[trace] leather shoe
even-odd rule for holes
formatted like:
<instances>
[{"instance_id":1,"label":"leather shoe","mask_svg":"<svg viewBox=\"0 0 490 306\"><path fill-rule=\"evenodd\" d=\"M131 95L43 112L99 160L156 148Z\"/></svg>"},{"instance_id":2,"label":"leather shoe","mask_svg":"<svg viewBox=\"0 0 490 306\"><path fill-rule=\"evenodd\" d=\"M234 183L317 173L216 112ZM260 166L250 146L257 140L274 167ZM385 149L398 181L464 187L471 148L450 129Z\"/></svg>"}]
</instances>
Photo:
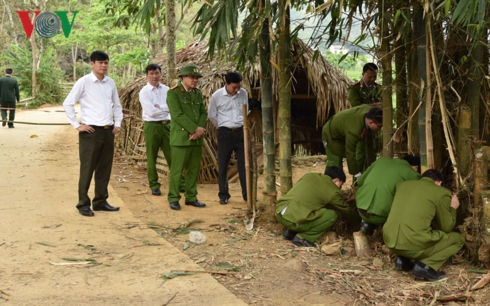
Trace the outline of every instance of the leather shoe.
<instances>
[{"instance_id":1,"label":"leather shoe","mask_svg":"<svg viewBox=\"0 0 490 306\"><path fill-rule=\"evenodd\" d=\"M185 193L187 191L185 190L187 189L183 188L179 190L180 192L181 193Z\"/></svg>"},{"instance_id":2,"label":"leather shoe","mask_svg":"<svg viewBox=\"0 0 490 306\"><path fill-rule=\"evenodd\" d=\"M108 211L110 212L119 211L120 208L119 207L111 206L110 204L106 203L100 206L93 206L93 210L96 211Z\"/></svg>"},{"instance_id":3,"label":"leather shoe","mask_svg":"<svg viewBox=\"0 0 490 306\"><path fill-rule=\"evenodd\" d=\"M228 204L228 199L224 198L225 199L220 199L220 204L224 205Z\"/></svg>"},{"instance_id":4,"label":"leather shoe","mask_svg":"<svg viewBox=\"0 0 490 306\"><path fill-rule=\"evenodd\" d=\"M7 123L8 122L4 121L2 123L2 127L5 127Z\"/></svg>"},{"instance_id":5,"label":"leather shoe","mask_svg":"<svg viewBox=\"0 0 490 306\"><path fill-rule=\"evenodd\" d=\"M195 207L202 208L206 206L206 204L199 201L200 200L194 200L196 201L189 202L185 202L185 205L190 205Z\"/></svg>"},{"instance_id":6,"label":"leather shoe","mask_svg":"<svg viewBox=\"0 0 490 306\"><path fill-rule=\"evenodd\" d=\"M159 188L154 189L152 191L152 195L156 196L160 196L161 194L161 192Z\"/></svg>"},{"instance_id":7,"label":"leather shoe","mask_svg":"<svg viewBox=\"0 0 490 306\"><path fill-rule=\"evenodd\" d=\"M368 235L372 235L377 227L376 225L370 224L363 220L361 220L361 225L360 229L366 234Z\"/></svg>"},{"instance_id":8,"label":"leather shoe","mask_svg":"<svg viewBox=\"0 0 490 306\"><path fill-rule=\"evenodd\" d=\"M175 201L173 202L168 203L170 204L170 208L174 210L180 210L181 208L180 204L178 204L180 203Z\"/></svg>"},{"instance_id":9,"label":"leather shoe","mask_svg":"<svg viewBox=\"0 0 490 306\"><path fill-rule=\"evenodd\" d=\"M441 271L439 272L435 271L435 270L427 265L420 261L417 261L414 266L412 273L415 278L415 279L422 280L435 281L445 277L446 273Z\"/></svg>"},{"instance_id":10,"label":"leather shoe","mask_svg":"<svg viewBox=\"0 0 490 306\"><path fill-rule=\"evenodd\" d=\"M395 270L404 271L409 271L413 269L414 265L410 259L405 257L399 256L396 257L395 266Z\"/></svg>"},{"instance_id":11,"label":"leather shoe","mask_svg":"<svg viewBox=\"0 0 490 306\"><path fill-rule=\"evenodd\" d=\"M291 242L297 246L308 247L315 247L315 244L307 240L302 238L297 235L295 235Z\"/></svg>"},{"instance_id":12,"label":"leather shoe","mask_svg":"<svg viewBox=\"0 0 490 306\"><path fill-rule=\"evenodd\" d=\"M81 215L90 217L94 216L94 212L89 208L91 207L84 207L80 209L79 208L79 212Z\"/></svg>"},{"instance_id":13,"label":"leather shoe","mask_svg":"<svg viewBox=\"0 0 490 306\"><path fill-rule=\"evenodd\" d=\"M286 240L293 240L293 239L296 235L298 233L289 229L286 229L283 234L283 238Z\"/></svg>"}]
</instances>

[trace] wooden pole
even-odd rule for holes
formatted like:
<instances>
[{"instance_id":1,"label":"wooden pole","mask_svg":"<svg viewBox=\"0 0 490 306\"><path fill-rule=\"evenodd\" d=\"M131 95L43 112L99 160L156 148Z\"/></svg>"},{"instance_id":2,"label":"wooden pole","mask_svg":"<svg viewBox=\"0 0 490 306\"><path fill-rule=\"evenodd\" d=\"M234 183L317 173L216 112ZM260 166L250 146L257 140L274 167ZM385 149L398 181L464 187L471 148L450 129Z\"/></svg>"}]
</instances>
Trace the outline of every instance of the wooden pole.
<instances>
[{"instance_id":1,"label":"wooden pole","mask_svg":"<svg viewBox=\"0 0 490 306\"><path fill-rule=\"evenodd\" d=\"M243 103L242 108L243 119L244 139L244 153L245 163L246 177L247 199L247 203L250 209L251 207L252 209L252 202L251 189L252 185L251 181L250 166L249 133L248 120L248 112L247 105Z\"/></svg>"}]
</instances>

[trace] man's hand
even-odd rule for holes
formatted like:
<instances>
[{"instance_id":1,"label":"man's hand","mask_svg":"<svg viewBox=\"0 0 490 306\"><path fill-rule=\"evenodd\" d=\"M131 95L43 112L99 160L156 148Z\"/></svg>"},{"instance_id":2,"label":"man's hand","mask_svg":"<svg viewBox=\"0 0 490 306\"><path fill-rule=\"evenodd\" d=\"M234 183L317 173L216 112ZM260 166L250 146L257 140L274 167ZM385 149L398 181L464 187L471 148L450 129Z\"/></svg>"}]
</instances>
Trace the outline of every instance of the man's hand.
<instances>
[{"instance_id":1,"label":"man's hand","mask_svg":"<svg viewBox=\"0 0 490 306\"><path fill-rule=\"evenodd\" d=\"M154 105L156 109L157 108L160 109L160 105L156 104Z\"/></svg>"},{"instance_id":2,"label":"man's hand","mask_svg":"<svg viewBox=\"0 0 490 306\"><path fill-rule=\"evenodd\" d=\"M120 127L118 127L114 126L112 132L114 134L118 133L120 131Z\"/></svg>"},{"instance_id":3,"label":"man's hand","mask_svg":"<svg viewBox=\"0 0 490 306\"><path fill-rule=\"evenodd\" d=\"M88 125L83 124L81 125L76 129L80 132L83 132L92 133L96 130L94 128Z\"/></svg>"},{"instance_id":4,"label":"man's hand","mask_svg":"<svg viewBox=\"0 0 490 306\"><path fill-rule=\"evenodd\" d=\"M456 194L453 194L451 201L451 207L454 207L452 208L457 209L460 205L459 199L458 198Z\"/></svg>"},{"instance_id":5,"label":"man's hand","mask_svg":"<svg viewBox=\"0 0 490 306\"><path fill-rule=\"evenodd\" d=\"M196 139L201 137L205 134L206 130L205 129L201 127L197 127L197 128L193 134L196 134L197 138Z\"/></svg>"},{"instance_id":6,"label":"man's hand","mask_svg":"<svg viewBox=\"0 0 490 306\"><path fill-rule=\"evenodd\" d=\"M199 137L195 134L197 133L193 133L189 135L189 140L197 140Z\"/></svg>"}]
</instances>

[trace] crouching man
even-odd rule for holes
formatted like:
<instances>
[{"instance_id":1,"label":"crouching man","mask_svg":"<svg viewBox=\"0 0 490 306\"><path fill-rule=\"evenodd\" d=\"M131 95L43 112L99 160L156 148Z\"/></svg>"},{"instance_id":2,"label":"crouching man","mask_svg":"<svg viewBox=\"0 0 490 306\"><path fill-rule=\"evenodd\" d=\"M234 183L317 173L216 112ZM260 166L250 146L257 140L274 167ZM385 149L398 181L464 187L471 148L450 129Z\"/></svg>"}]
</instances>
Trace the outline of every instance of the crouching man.
<instances>
[{"instance_id":1,"label":"crouching man","mask_svg":"<svg viewBox=\"0 0 490 306\"><path fill-rule=\"evenodd\" d=\"M460 204L456 195L451 195L450 191L441 186L444 177L438 170L430 169L423 173L420 180L400 182L397 186L392 207L387 220L383 227L383 236L384 242L389 249L397 255L395 269L400 270L410 270L413 266L412 274L416 279L434 281L445 277L445 272L437 271L449 258L460 250L464 244L464 239L461 234L452 231L456 221L456 210ZM430 227L434 220L438 229ZM411 263L410 259L415 259L415 266Z\"/></svg>"},{"instance_id":2,"label":"crouching man","mask_svg":"<svg viewBox=\"0 0 490 306\"><path fill-rule=\"evenodd\" d=\"M326 169L325 174L317 173L307 173L295 184L291 190L278 201L276 208L276 219L287 228L283 236L286 240L292 240L292 243L298 246L313 247L315 246L314 242L328 229L334 224L337 219L337 212L345 217L349 223L357 224L361 221L356 211L343 201L341 187L346 179L344 172L335 165Z\"/></svg>"}]
</instances>

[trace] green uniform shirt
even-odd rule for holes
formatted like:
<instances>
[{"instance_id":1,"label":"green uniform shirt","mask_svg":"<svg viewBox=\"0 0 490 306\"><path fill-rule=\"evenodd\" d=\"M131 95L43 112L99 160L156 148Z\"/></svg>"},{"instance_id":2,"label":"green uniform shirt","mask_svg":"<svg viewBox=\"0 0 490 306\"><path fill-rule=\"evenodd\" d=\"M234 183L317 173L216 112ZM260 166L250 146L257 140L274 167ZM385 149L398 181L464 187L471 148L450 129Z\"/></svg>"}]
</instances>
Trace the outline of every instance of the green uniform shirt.
<instances>
[{"instance_id":1,"label":"green uniform shirt","mask_svg":"<svg viewBox=\"0 0 490 306\"><path fill-rule=\"evenodd\" d=\"M366 135L367 131L365 120L365 116L372 107L367 105L362 105L339 112L327 121L322 130L322 140L326 141L328 149L334 154L340 157L346 157L349 173L354 175L360 172L360 170L356 160L356 147L358 142L363 141Z\"/></svg>"},{"instance_id":2,"label":"green uniform shirt","mask_svg":"<svg viewBox=\"0 0 490 306\"><path fill-rule=\"evenodd\" d=\"M7 102L15 102L20 100L20 96L18 84L16 79L9 76L5 76L0 78L0 101Z\"/></svg>"},{"instance_id":3,"label":"green uniform shirt","mask_svg":"<svg viewBox=\"0 0 490 306\"><path fill-rule=\"evenodd\" d=\"M414 181L407 181L398 183L391 210L387 220L383 227L383 237L385 244L388 248L402 250L424 250L433 245L441 239L444 233L449 233L454 227L456 220L456 210L450 206L452 197L450 191L443 187L437 186L431 178L424 178ZM431 225L434 218L438 230L433 230Z\"/></svg>"},{"instance_id":4,"label":"green uniform shirt","mask_svg":"<svg viewBox=\"0 0 490 306\"><path fill-rule=\"evenodd\" d=\"M361 79L361 81L354 83L348 87L348 99L352 107L358 106L362 104L371 104L381 102L382 91L382 87L378 83L374 83L372 87L368 87Z\"/></svg>"},{"instance_id":5,"label":"green uniform shirt","mask_svg":"<svg viewBox=\"0 0 490 306\"><path fill-rule=\"evenodd\" d=\"M324 214L326 209L332 209L346 218L350 223L354 224L359 218L356 211L343 201L341 189L334 184L331 177L318 173L307 173L299 180L287 194L281 197L276 206L276 214L281 213L283 209L287 206L286 212L282 215L284 219L297 224L305 223L316 219L320 217Z\"/></svg>"},{"instance_id":6,"label":"green uniform shirt","mask_svg":"<svg viewBox=\"0 0 490 306\"><path fill-rule=\"evenodd\" d=\"M171 117L170 146L182 146L203 145L203 137L196 140L189 140L190 134L194 133L198 126L204 128L207 118L207 111L204 105L201 91L195 88L193 91L188 93L180 81L178 85L170 89L167 94L167 99L166 101L170 111Z\"/></svg>"},{"instance_id":7,"label":"green uniform shirt","mask_svg":"<svg viewBox=\"0 0 490 306\"><path fill-rule=\"evenodd\" d=\"M417 180L421 178L420 174L413 169L408 162L402 159L384 158L378 158L359 178L356 184L360 187L356 192L356 202L357 208L365 210L369 213L384 217L388 217L392 204L397 184L402 181Z\"/></svg>"}]
</instances>

